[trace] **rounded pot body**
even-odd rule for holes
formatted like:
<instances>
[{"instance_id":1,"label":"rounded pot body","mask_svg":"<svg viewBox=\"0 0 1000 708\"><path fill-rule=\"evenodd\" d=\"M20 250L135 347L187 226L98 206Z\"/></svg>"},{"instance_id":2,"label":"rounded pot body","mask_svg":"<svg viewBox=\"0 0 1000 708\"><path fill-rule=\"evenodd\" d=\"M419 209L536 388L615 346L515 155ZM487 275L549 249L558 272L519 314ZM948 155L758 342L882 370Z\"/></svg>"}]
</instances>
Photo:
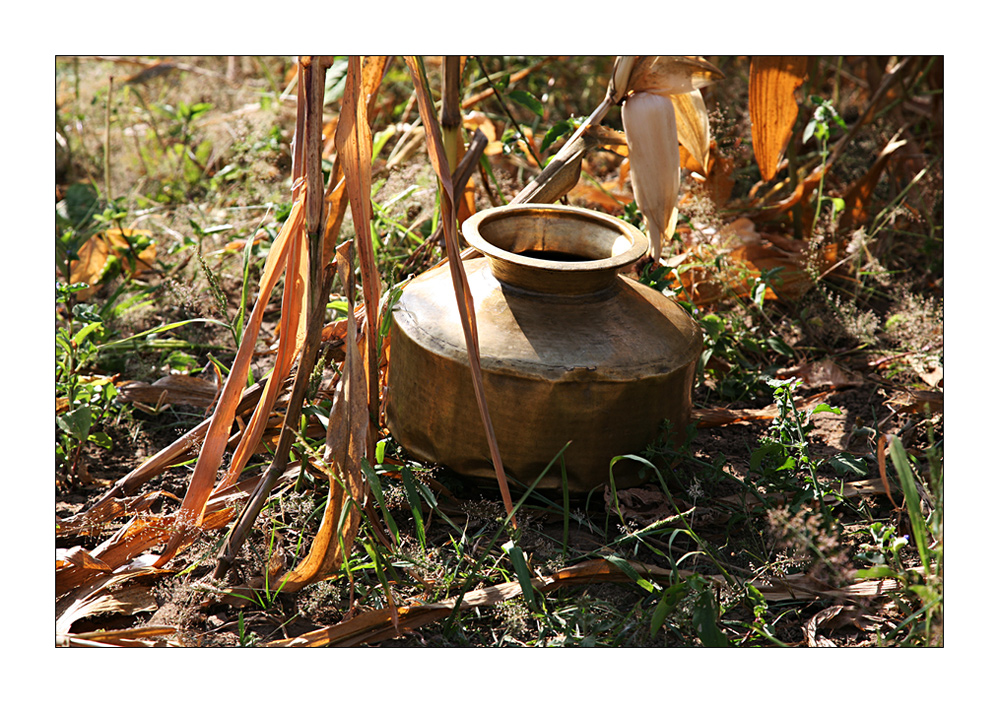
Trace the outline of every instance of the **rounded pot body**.
<instances>
[{"instance_id":1,"label":"rounded pot body","mask_svg":"<svg viewBox=\"0 0 1000 708\"><path fill-rule=\"evenodd\" d=\"M661 293L619 274L644 254L648 243L640 231L620 220L584 209L550 205L526 205L481 211L463 224L464 237L486 256L463 261L475 311L486 400L506 474L529 486L548 468L538 487L553 490L563 485L561 450L569 489L581 493L608 482L610 462L618 455L640 452L660 435L662 422L668 419L681 434L689 421L694 370L701 348L701 331L682 307ZM445 465L457 473L482 480L496 479L472 382L463 330L449 268L443 265L409 281L392 312L386 416L395 440L419 459ZM651 472L645 466L622 461L613 466L616 486L640 484Z\"/></svg>"}]
</instances>

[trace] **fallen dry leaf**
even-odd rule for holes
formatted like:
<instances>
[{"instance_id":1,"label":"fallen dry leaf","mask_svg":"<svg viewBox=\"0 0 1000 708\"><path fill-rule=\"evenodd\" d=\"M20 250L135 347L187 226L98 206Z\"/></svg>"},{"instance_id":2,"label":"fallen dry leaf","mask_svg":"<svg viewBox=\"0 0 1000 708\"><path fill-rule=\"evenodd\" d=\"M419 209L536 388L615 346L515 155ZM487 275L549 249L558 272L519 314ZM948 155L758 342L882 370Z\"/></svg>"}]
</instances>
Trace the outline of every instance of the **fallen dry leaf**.
<instances>
[{"instance_id":1,"label":"fallen dry leaf","mask_svg":"<svg viewBox=\"0 0 1000 708\"><path fill-rule=\"evenodd\" d=\"M91 236L78 251L78 260L73 261L70 267L70 283L84 283L91 286L76 293L77 300L86 300L95 290L112 258L121 264L122 272L130 277L134 277L154 267L156 256L155 242L150 242L148 246L138 253L133 251L126 237L144 236L151 237L152 231L133 229L109 229Z\"/></svg>"},{"instance_id":2,"label":"fallen dry leaf","mask_svg":"<svg viewBox=\"0 0 1000 708\"><path fill-rule=\"evenodd\" d=\"M188 405L208 409L213 405L220 391L219 385L203 378L194 377L189 375L172 374L160 378L151 384L139 381L127 381L118 385L118 393L121 401L157 409L172 405Z\"/></svg>"},{"instance_id":3,"label":"fallen dry leaf","mask_svg":"<svg viewBox=\"0 0 1000 708\"><path fill-rule=\"evenodd\" d=\"M610 487L605 487L605 506L611 512L618 510L627 519L638 521L645 524L669 518L676 515L675 507L659 488L650 486L616 490L617 501L613 496Z\"/></svg>"},{"instance_id":4,"label":"fallen dry leaf","mask_svg":"<svg viewBox=\"0 0 1000 708\"><path fill-rule=\"evenodd\" d=\"M806 386L828 386L836 388L859 385L864 381L864 377L860 374L845 369L830 358L805 363L796 367L783 369L777 372L778 377L784 379L792 377L800 379Z\"/></svg>"}]
</instances>

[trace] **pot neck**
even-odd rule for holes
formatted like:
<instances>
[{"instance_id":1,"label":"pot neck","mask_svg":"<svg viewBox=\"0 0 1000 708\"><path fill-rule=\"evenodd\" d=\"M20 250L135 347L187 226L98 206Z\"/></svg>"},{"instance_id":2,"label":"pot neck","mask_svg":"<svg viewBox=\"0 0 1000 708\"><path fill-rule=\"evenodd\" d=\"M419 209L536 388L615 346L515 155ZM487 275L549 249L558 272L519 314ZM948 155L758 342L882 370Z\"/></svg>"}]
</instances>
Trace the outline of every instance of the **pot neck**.
<instances>
[{"instance_id":1,"label":"pot neck","mask_svg":"<svg viewBox=\"0 0 1000 708\"><path fill-rule=\"evenodd\" d=\"M648 246L647 238L630 224L602 213L559 205L516 205L481 211L463 223L463 232L467 241L485 255L493 275L499 282L530 292L558 295L580 295L599 292L613 286L619 272L642 257Z\"/></svg>"}]
</instances>

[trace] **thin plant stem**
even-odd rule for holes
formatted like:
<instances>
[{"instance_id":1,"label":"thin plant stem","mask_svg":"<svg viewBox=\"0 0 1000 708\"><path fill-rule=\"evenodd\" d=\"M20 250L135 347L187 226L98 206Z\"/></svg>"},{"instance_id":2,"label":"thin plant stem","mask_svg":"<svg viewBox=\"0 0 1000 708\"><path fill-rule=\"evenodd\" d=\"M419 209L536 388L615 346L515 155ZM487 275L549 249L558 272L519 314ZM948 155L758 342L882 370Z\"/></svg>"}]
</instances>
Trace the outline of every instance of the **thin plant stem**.
<instances>
[{"instance_id":1,"label":"thin plant stem","mask_svg":"<svg viewBox=\"0 0 1000 708\"><path fill-rule=\"evenodd\" d=\"M105 127L104 174L105 200L109 203L112 199L111 192L110 161L110 142L111 100L113 91L114 77L110 75L108 86L108 94L106 102L105 121Z\"/></svg>"}]
</instances>

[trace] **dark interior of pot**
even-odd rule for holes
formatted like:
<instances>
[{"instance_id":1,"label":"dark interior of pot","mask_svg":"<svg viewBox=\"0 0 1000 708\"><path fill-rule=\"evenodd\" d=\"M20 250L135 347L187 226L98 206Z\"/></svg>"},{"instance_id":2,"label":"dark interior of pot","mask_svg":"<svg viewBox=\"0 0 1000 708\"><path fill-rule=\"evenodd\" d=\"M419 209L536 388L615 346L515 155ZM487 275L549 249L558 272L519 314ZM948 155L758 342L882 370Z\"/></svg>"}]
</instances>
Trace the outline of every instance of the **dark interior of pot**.
<instances>
[{"instance_id":1,"label":"dark interior of pot","mask_svg":"<svg viewBox=\"0 0 1000 708\"><path fill-rule=\"evenodd\" d=\"M479 226L479 233L486 242L506 252L543 260L570 262L602 260L623 254L633 248L634 242L626 230L590 214L541 208L506 212L485 220Z\"/></svg>"}]
</instances>

